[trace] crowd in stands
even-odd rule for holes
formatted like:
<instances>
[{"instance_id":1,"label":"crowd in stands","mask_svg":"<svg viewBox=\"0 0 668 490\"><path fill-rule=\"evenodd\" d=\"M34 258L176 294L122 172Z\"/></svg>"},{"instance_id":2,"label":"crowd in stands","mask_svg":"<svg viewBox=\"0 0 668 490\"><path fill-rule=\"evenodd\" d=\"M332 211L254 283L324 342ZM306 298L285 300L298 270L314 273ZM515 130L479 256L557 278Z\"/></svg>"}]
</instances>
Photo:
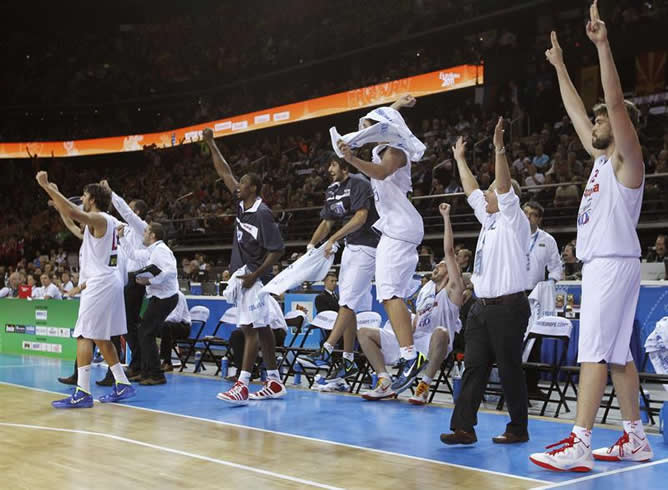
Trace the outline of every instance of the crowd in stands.
<instances>
[{"instance_id":1,"label":"crowd in stands","mask_svg":"<svg viewBox=\"0 0 668 490\"><path fill-rule=\"evenodd\" d=\"M241 16L237 5L224 3L189 11L177 18L146 24L129 24L62 30L45 46L41 39L30 36L24 31L7 33L6 46L24 45L24 50L7 50L5 101L0 106L9 109L0 126L0 140L19 141L84 138L166 130L453 66L495 58L502 52L528 61L527 67L535 66L545 48L547 26L526 29L527 21L536 23L537 11L503 17L503 29L491 29L483 23L459 32L443 31L445 18L450 26L518 6L514 1L469 0L462 2L429 0L313 3L292 2L262 5L262 10L272 9L258 18L252 1ZM617 2L610 15L614 23L636 35L668 15L667 0L648 2ZM570 0L555 7L554 20L563 38L563 44L578 47L577 57L585 61L591 55L582 50L584 31L569 16L563 22L557 14L585 8L587 3ZM541 68L520 87L523 93L538 100L543 92ZM360 53L359 48L379 47Z\"/></svg>"},{"instance_id":2,"label":"crowd in stands","mask_svg":"<svg viewBox=\"0 0 668 490\"><path fill-rule=\"evenodd\" d=\"M450 149L459 135L467 137L470 166L484 189L495 177L490 138L499 113L511 121L507 150L513 178L529 188L522 200L536 200L546 208L547 213L574 222L583 187L593 163L583 149L558 101L553 74L542 58L550 25L527 33L507 29L483 33L474 44L462 36L462 48L428 44L418 50L408 42L392 57L356 65L351 76L319 76L304 83L310 93L299 92L299 83L253 91L250 100L245 93L219 97L223 106L191 104L183 124L214 119L242 109L233 105L249 100L247 109L287 102L299 97L319 95L459 63L479 60L482 55L520 54L532 62L534 83L521 73L489 94L483 106L475 103L473 89L430 97L407 113L407 123L428 146L422 162L412 165L415 205L425 218L436 215L438 200L418 198L462 191ZM244 19L235 23L232 30L219 29L227 20L223 3L205 18L193 16L165 24L122 29L111 36L91 33L88 45L76 36L61 39L44 50L30 49L33 58L19 62L20 72L7 72L15 81L13 98L20 103L31 100L37 104L53 96L51 89L72 98L69 103L88 103L97 94L120 98L145 95L156 81L208 78L235 80L295 64L298 51L304 63L355 48L363 37L365 44L400 39L413 32L435 27L434 18L448 14L448 20L464 20L512 2L469 2L472 7L450 11L454 2L415 0L379 10L374 22L368 22L367 2L350 11L329 5L310 6L302 19L292 19L290 40L277 32L290 9L277 8L277 18L268 15L255 25ZM0 187L0 264L18 269L21 260L34 259L42 249L64 249L75 258L79 245L41 195L33 192L34 174L42 168L66 195L80 195L83 185L108 178L113 189L127 199L140 198L149 203L151 219L168 224L171 238L191 235L228 237L236 206L233 197L219 184L205 144L182 144L169 149L145 148L142 152L70 159L3 160ZM220 139L218 145L237 173L255 171L263 177L262 196L275 212L305 208L319 208L329 179L326 169L332 151L327 128L334 122L342 132L355 129L357 113L329 119ZM641 107L640 135L648 176L668 172L668 130L663 119ZM620 35L666 16L666 0L639 4L618 1L611 18L619 20ZM127 127L136 128L132 119L105 118L100 125L46 124L45 137L91 136L78 130L102 131L112 125L116 134ZM644 209L665 213L668 208L666 179L647 179ZM557 20L562 45L577 46L585 34L578 22ZM24 125L8 118L0 126L0 140L40 135L21 132ZM63 63L62 53L73 47L68 67L48 73L57 83L36 85L42 68ZM405 7L425 15L412 16L413 25L396 24L401 15L382 17L384 11L396 13ZM461 197L452 199L455 229L469 210ZM303 240L312 228L298 229L293 221L284 231L290 240ZM167 121L153 118L151 130L170 128L177 124L170 113ZM201 259L197 263L187 275L207 268ZM107 69L98 65L103 58L113 61ZM334 61L325 66L336 71L341 66ZM51 271L62 277L58 262ZM565 262L571 252L564 241ZM221 36L208 44L211 35ZM185 53L173 46L186 46ZM306 24L313 29L295 29ZM40 132L39 125L27 125Z\"/></svg>"}]
</instances>

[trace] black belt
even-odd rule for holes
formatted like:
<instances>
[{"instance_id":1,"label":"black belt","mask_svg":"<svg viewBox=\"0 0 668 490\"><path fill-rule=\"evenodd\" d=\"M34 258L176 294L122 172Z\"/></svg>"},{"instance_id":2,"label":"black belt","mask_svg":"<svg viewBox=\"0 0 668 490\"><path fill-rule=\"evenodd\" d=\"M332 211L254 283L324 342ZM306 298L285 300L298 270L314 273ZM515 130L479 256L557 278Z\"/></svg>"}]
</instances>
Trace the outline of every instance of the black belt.
<instances>
[{"instance_id":1,"label":"black belt","mask_svg":"<svg viewBox=\"0 0 668 490\"><path fill-rule=\"evenodd\" d=\"M526 298L526 294L523 290L519 292L510 294L492 298L479 298L483 305L488 306L488 305L509 304L514 303L521 298Z\"/></svg>"}]
</instances>

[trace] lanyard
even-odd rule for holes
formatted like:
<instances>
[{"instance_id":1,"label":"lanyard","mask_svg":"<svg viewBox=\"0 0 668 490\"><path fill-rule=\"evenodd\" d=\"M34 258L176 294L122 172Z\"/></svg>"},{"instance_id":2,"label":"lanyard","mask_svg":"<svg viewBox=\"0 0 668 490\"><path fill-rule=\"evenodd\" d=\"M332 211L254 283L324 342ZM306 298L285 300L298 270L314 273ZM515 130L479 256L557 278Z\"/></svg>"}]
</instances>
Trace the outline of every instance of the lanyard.
<instances>
[{"instance_id":1,"label":"lanyard","mask_svg":"<svg viewBox=\"0 0 668 490\"><path fill-rule=\"evenodd\" d=\"M539 232L538 231L538 229L535 233L529 249L529 255L530 255L536 243L538 236Z\"/></svg>"}]
</instances>

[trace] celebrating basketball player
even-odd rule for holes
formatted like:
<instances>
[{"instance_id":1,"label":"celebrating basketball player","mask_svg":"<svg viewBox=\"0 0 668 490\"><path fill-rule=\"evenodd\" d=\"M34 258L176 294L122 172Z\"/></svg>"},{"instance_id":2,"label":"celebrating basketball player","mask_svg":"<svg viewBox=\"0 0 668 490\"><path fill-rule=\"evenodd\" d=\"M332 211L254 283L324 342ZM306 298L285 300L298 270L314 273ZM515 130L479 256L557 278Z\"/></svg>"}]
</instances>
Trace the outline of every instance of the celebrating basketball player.
<instances>
[{"instance_id":1,"label":"celebrating basketball player","mask_svg":"<svg viewBox=\"0 0 668 490\"><path fill-rule=\"evenodd\" d=\"M116 228L120 223L104 211L109 209L112 193L98 184L90 184L83 188L83 210L79 208L61 194L55 185L49 184L47 172L41 171L36 174L36 180L53 201L56 209L68 218L85 225L81 250L81 282L86 282L86 288L82 291L77 320L73 335L77 340L78 382L76 390L71 396L51 403L56 408L89 408L94 405L90 389L90 366L93 355L93 343L97 344L115 379L115 384L111 393L101 397L100 402L115 402L134 396L135 390L130 384L119 361L118 354L109 337L126 333L123 293L123 280L118 270L123 266L119 262L119 254Z\"/></svg>"},{"instance_id":2,"label":"celebrating basketball player","mask_svg":"<svg viewBox=\"0 0 668 490\"><path fill-rule=\"evenodd\" d=\"M605 103L594 106L594 124L588 118L586 110L568 74L555 31L551 35L552 47L546 51L546 57L556 70L563 102L583 146L596 161L583 194L577 221L577 257L584 262L578 357L581 367L575 425L569 437L557 443L553 451L532 454L530 460L541 467L553 470L590 471L595 459L609 461L645 461L652 458L653 453L643 428L639 412L639 377L629 348L640 285L640 263L641 249L636 230L641 209L644 183L644 167L641 148L634 125L639 113L633 104L624 100L621 85L608 40L606 24L600 20L597 4L595 0L590 9L590 18L585 31L598 50ZM591 431L607 381L609 368L622 413L624 433L612 447L591 450Z\"/></svg>"}]
</instances>

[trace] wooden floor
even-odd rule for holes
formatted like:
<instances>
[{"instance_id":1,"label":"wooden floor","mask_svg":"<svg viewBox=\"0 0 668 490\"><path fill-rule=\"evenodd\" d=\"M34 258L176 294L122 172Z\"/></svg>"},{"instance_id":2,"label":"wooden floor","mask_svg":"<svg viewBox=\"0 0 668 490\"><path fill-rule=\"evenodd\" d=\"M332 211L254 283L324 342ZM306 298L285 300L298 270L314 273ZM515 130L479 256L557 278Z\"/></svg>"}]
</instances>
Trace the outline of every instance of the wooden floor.
<instances>
[{"instance_id":1,"label":"wooden floor","mask_svg":"<svg viewBox=\"0 0 668 490\"><path fill-rule=\"evenodd\" d=\"M16 489L53 488L139 489L158 488L363 488L525 489L538 486L539 482L413 458L332 444L246 428L229 426L119 405L97 405L92 409L61 411L52 409L49 403L59 395L0 384L0 488Z\"/></svg>"}]
</instances>

